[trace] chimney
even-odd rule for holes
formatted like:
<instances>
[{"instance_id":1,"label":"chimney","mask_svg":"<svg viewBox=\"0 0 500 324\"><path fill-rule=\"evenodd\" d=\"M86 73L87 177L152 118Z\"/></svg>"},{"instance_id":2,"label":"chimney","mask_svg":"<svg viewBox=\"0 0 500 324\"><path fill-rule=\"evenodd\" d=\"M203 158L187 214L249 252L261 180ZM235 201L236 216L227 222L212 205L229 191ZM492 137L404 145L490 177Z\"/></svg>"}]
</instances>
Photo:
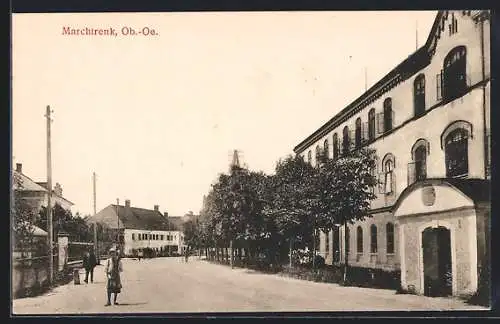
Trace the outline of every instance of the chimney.
<instances>
[{"instance_id":1,"label":"chimney","mask_svg":"<svg viewBox=\"0 0 500 324\"><path fill-rule=\"evenodd\" d=\"M16 170L18 173L22 173L22 163L16 163Z\"/></svg>"},{"instance_id":2,"label":"chimney","mask_svg":"<svg viewBox=\"0 0 500 324\"><path fill-rule=\"evenodd\" d=\"M167 218L168 218L168 212L164 212L164 217Z\"/></svg>"},{"instance_id":3,"label":"chimney","mask_svg":"<svg viewBox=\"0 0 500 324\"><path fill-rule=\"evenodd\" d=\"M126 200L125 201L125 207L130 207L130 200L128 199Z\"/></svg>"},{"instance_id":4,"label":"chimney","mask_svg":"<svg viewBox=\"0 0 500 324\"><path fill-rule=\"evenodd\" d=\"M154 210L155 212L159 212L159 205L154 205Z\"/></svg>"}]
</instances>

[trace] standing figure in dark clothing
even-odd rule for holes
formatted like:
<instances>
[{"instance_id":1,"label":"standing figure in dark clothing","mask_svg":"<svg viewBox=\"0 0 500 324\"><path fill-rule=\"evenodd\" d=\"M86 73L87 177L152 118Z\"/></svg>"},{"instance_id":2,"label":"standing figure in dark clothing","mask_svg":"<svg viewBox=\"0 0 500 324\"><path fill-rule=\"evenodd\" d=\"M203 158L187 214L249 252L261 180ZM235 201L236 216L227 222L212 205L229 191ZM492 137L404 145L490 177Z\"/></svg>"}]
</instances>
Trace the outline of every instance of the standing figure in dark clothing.
<instances>
[{"instance_id":1,"label":"standing figure in dark clothing","mask_svg":"<svg viewBox=\"0 0 500 324\"><path fill-rule=\"evenodd\" d=\"M83 266L85 270L86 273L84 283L88 283L89 275L90 273L90 279L92 284L93 282L93 275L94 269L97 264L97 260L95 255L92 249L89 249L91 250L85 252L83 259Z\"/></svg>"},{"instance_id":2,"label":"standing figure in dark clothing","mask_svg":"<svg viewBox=\"0 0 500 324\"><path fill-rule=\"evenodd\" d=\"M107 260L105 270L107 277L107 302L105 306L111 305L111 295L114 294L114 304L118 306L117 297L121 290L122 286L121 281L120 274L123 270L122 263L118 255L117 251L114 247L110 249L110 253L111 257Z\"/></svg>"}]
</instances>

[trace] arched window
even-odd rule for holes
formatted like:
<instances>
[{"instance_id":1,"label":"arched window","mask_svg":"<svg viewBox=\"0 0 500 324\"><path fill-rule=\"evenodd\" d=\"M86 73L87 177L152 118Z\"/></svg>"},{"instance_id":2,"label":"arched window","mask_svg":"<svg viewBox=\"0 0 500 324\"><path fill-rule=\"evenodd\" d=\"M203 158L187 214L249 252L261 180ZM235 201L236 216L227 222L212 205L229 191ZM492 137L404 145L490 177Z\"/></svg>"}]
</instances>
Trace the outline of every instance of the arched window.
<instances>
[{"instance_id":1,"label":"arched window","mask_svg":"<svg viewBox=\"0 0 500 324\"><path fill-rule=\"evenodd\" d=\"M424 114L425 112L425 78L424 74L421 74L415 78L414 85L414 112L415 116L420 116Z\"/></svg>"},{"instance_id":2,"label":"arched window","mask_svg":"<svg viewBox=\"0 0 500 324\"><path fill-rule=\"evenodd\" d=\"M308 152L308 163L311 163L312 158L312 154L310 150Z\"/></svg>"},{"instance_id":3,"label":"arched window","mask_svg":"<svg viewBox=\"0 0 500 324\"><path fill-rule=\"evenodd\" d=\"M334 160L338 159L339 153L339 146L337 133L336 132L333 136L333 158Z\"/></svg>"},{"instance_id":4,"label":"arched window","mask_svg":"<svg viewBox=\"0 0 500 324\"><path fill-rule=\"evenodd\" d=\"M466 129L461 128L457 128L448 134L445 139L445 153L446 175L448 177L462 177L468 175L468 139L469 135Z\"/></svg>"},{"instance_id":5,"label":"arched window","mask_svg":"<svg viewBox=\"0 0 500 324\"><path fill-rule=\"evenodd\" d=\"M373 108L371 109L370 110L368 116L368 132L369 140L372 141L375 139L375 109Z\"/></svg>"},{"instance_id":6,"label":"arched window","mask_svg":"<svg viewBox=\"0 0 500 324\"><path fill-rule=\"evenodd\" d=\"M357 253L363 253L363 231L360 225L359 227L358 225L357 230L356 236L357 244Z\"/></svg>"},{"instance_id":7,"label":"arched window","mask_svg":"<svg viewBox=\"0 0 500 324\"><path fill-rule=\"evenodd\" d=\"M372 224L370 228L370 252L373 253L377 253L377 228L375 224Z\"/></svg>"},{"instance_id":8,"label":"arched window","mask_svg":"<svg viewBox=\"0 0 500 324\"><path fill-rule=\"evenodd\" d=\"M421 145L417 148L416 148L414 156L415 156L416 177L417 181L420 181L426 179L426 162L427 150L426 146L422 145Z\"/></svg>"},{"instance_id":9,"label":"arched window","mask_svg":"<svg viewBox=\"0 0 500 324\"><path fill-rule=\"evenodd\" d=\"M466 50L465 46L458 46L451 50L444 60L442 78L442 95L443 99L452 99L459 96L464 93L467 87L466 74Z\"/></svg>"},{"instance_id":10,"label":"arched window","mask_svg":"<svg viewBox=\"0 0 500 324\"><path fill-rule=\"evenodd\" d=\"M318 163L320 159L320 153L321 155L320 146L318 145L316 146L315 155L316 159L316 163Z\"/></svg>"},{"instance_id":11,"label":"arched window","mask_svg":"<svg viewBox=\"0 0 500 324\"><path fill-rule=\"evenodd\" d=\"M345 126L343 130L343 140L342 151L343 155L346 155L349 151L350 141L349 134L349 130L348 126Z\"/></svg>"},{"instance_id":12,"label":"arched window","mask_svg":"<svg viewBox=\"0 0 500 324\"><path fill-rule=\"evenodd\" d=\"M323 153L325 157L325 158L329 158L329 144L327 139L325 139L324 144Z\"/></svg>"},{"instance_id":13,"label":"arched window","mask_svg":"<svg viewBox=\"0 0 500 324\"><path fill-rule=\"evenodd\" d=\"M422 139L418 139L415 143L412 148L411 152L412 160L408 165L409 166L408 171L408 186L416 181L421 181L427 179L427 174L426 159L428 154L429 144L428 140Z\"/></svg>"},{"instance_id":14,"label":"arched window","mask_svg":"<svg viewBox=\"0 0 500 324\"><path fill-rule=\"evenodd\" d=\"M359 148L361 145L362 132L361 127L361 118L358 117L356 120L355 125L355 144L356 148Z\"/></svg>"},{"instance_id":15,"label":"arched window","mask_svg":"<svg viewBox=\"0 0 500 324\"><path fill-rule=\"evenodd\" d=\"M387 153L382 162L382 165L384 177L384 188L383 192L387 195L389 195L394 194L395 190L395 174L394 176L395 161L394 157L391 153Z\"/></svg>"},{"instance_id":16,"label":"arched window","mask_svg":"<svg viewBox=\"0 0 500 324\"><path fill-rule=\"evenodd\" d=\"M392 129L393 125L393 118L392 103L392 99L390 98L386 98L388 99L385 99L383 104L384 112L384 132L390 131Z\"/></svg>"},{"instance_id":17,"label":"arched window","mask_svg":"<svg viewBox=\"0 0 500 324\"><path fill-rule=\"evenodd\" d=\"M389 223L386 224L386 244L387 242L386 252L389 254L393 254L394 252L394 224L389 222Z\"/></svg>"}]
</instances>

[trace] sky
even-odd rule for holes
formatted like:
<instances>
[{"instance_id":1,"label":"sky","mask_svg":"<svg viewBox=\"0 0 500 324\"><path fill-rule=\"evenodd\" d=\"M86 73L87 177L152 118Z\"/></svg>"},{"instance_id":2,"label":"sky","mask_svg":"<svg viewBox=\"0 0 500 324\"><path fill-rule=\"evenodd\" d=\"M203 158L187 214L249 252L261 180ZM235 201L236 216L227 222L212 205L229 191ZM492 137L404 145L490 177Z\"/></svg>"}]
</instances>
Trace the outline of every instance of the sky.
<instances>
[{"instance_id":1,"label":"sky","mask_svg":"<svg viewBox=\"0 0 500 324\"><path fill-rule=\"evenodd\" d=\"M61 184L64 196L74 203L72 213L93 214L92 172L96 173L96 210L129 198L132 206L151 209L156 205L171 215L181 216L190 211L200 213L203 197L221 172L227 172L235 148L241 152L240 159L252 170L273 173L277 160L293 153L293 148L361 94L365 88L365 68L367 85L371 86L425 42L437 12L433 11L352 12L320 11L312 12L109 13L72 13L12 14L12 163L23 163L23 173L37 181L47 181L45 109L50 104L52 111L51 136L52 182ZM63 35L63 27L115 29L117 36L82 35ZM122 35L123 27L141 31L154 30L156 35Z\"/></svg>"}]
</instances>

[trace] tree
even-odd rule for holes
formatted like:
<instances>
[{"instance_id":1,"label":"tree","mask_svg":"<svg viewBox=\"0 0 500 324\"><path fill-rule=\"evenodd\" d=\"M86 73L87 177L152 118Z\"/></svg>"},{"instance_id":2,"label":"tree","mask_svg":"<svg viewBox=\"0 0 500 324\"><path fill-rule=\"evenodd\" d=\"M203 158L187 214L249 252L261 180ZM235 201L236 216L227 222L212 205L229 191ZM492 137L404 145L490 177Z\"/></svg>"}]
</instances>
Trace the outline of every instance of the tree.
<instances>
[{"instance_id":1,"label":"tree","mask_svg":"<svg viewBox=\"0 0 500 324\"><path fill-rule=\"evenodd\" d=\"M276 164L276 174L270 178L269 185L271 191L272 198L266 206L264 212L275 220L277 230L279 235L289 242L289 265L292 266L292 255L294 242L305 243L312 232L312 223L308 221L314 217L314 202L316 195L314 183L314 176L315 172L314 168L299 155L294 157L290 156Z\"/></svg>"},{"instance_id":2,"label":"tree","mask_svg":"<svg viewBox=\"0 0 500 324\"><path fill-rule=\"evenodd\" d=\"M369 213L370 209L370 202L376 197L372 190L377 184L377 180L374 174L373 170L376 166L376 160L375 149L364 148L353 152L336 160L324 159L320 165L317 184L320 197L318 209L320 217L317 225L322 230L328 232L335 226L339 225L344 227L345 232L347 232L347 226L371 216ZM344 271L344 282L347 282L348 258L348 254L347 249L344 249L345 256ZM347 236L344 234L344 246L347 246Z\"/></svg>"},{"instance_id":3,"label":"tree","mask_svg":"<svg viewBox=\"0 0 500 324\"><path fill-rule=\"evenodd\" d=\"M53 215L53 221L54 239L60 233L66 233L74 240L87 242L91 242L93 239L93 234L92 229L82 217L72 215L71 211L64 209L57 202L54 206L52 211ZM47 231L47 207L42 207L40 211L39 216L36 222L37 226Z\"/></svg>"},{"instance_id":4,"label":"tree","mask_svg":"<svg viewBox=\"0 0 500 324\"><path fill-rule=\"evenodd\" d=\"M29 201L29 200L22 197L22 187L23 189L22 179L15 172L13 175L13 201L11 205L12 229L13 240L14 246L20 249L23 257L27 255L28 250L33 247L34 229L35 231L34 221L36 214L36 206Z\"/></svg>"},{"instance_id":5,"label":"tree","mask_svg":"<svg viewBox=\"0 0 500 324\"><path fill-rule=\"evenodd\" d=\"M199 241L200 236L199 234L199 230L196 221L193 219L189 219L184 223L183 228L184 237L184 241L187 246L189 250L198 248L200 246Z\"/></svg>"}]
</instances>

